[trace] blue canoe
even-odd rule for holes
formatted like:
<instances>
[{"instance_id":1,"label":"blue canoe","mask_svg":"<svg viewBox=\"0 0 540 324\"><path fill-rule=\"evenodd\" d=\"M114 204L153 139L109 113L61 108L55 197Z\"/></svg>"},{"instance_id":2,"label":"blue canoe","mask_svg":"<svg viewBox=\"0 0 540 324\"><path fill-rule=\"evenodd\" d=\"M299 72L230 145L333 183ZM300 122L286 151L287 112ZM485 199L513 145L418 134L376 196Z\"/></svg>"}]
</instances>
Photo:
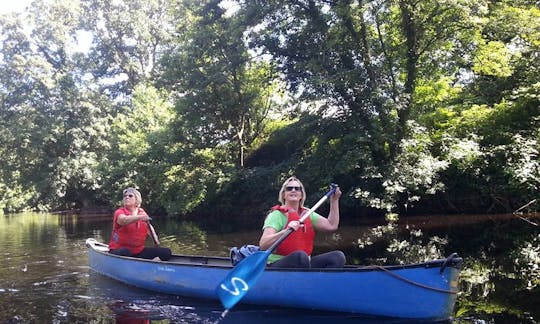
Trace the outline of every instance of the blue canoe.
<instances>
[{"instance_id":1,"label":"blue canoe","mask_svg":"<svg viewBox=\"0 0 540 324\"><path fill-rule=\"evenodd\" d=\"M455 254L445 259L440 259L416 264L385 266L347 266L341 269L267 269L241 301L241 303L263 305L301 308L400 318L434 320L446 320L452 317L458 289L458 279L463 260ZM89 252L89 265L93 271L124 283L157 292L183 296L218 300L216 288L232 269L230 258L186 255L173 255L168 262L140 259L109 254L107 245L90 238L85 241Z\"/></svg>"}]
</instances>

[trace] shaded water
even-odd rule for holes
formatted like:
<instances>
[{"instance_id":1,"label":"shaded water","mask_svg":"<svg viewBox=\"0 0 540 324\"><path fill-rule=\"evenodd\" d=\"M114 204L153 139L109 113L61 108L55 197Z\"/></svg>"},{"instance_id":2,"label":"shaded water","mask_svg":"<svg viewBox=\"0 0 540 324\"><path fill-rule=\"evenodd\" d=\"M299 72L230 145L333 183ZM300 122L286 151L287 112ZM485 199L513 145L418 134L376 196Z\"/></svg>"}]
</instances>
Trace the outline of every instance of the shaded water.
<instances>
[{"instance_id":1,"label":"shaded water","mask_svg":"<svg viewBox=\"0 0 540 324\"><path fill-rule=\"evenodd\" d=\"M111 228L111 217L87 217L29 213L0 216L0 323L216 323L327 323L409 323L402 320L373 318L344 314L239 305L223 319L219 316L223 310L218 302L207 301L153 293L115 282L89 271L85 241L89 236L107 243ZM400 220L401 228L421 228L424 232L413 236L407 231L385 232L381 229L371 230L378 225L384 225L384 221L352 227L343 227L334 235L319 235L315 252L339 248L345 251L350 263L370 264L376 262L393 261L437 253L447 255L457 251L465 260L464 275L455 311L457 323L537 323L540 319L540 290L533 285L538 283L538 268L534 271L534 258L538 256L539 228L511 215L487 216L450 216L409 218ZM153 222L163 244L178 254L213 255L227 256L230 247L257 243L260 231L229 234L207 232L191 223L182 223L175 220L155 218ZM409 241L416 244L394 246L396 258L385 252L389 238L395 238L397 242ZM363 249L359 247L358 238L362 238ZM522 251L530 253L519 260ZM532 220L538 222L539 216L534 214ZM529 261L530 269L522 265ZM527 282L534 284L527 289Z\"/></svg>"}]
</instances>

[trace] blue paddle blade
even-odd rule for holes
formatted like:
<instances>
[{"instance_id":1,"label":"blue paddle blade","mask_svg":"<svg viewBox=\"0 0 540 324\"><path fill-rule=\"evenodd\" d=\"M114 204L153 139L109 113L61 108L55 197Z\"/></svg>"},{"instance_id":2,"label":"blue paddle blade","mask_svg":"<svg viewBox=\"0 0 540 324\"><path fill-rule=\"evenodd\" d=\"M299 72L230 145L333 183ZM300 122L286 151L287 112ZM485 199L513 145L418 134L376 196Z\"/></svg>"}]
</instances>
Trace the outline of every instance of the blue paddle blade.
<instances>
[{"instance_id":1,"label":"blue paddle blade","mask_svg":"<svg viewBox=\"0 0 540 324\"><path fill-rule=\"evenodd\" d=\"M262 274L266 266L267 260L270 254L269 250L265 251L260 251L253 254L243 260L235 266L235 267L227 276L216 289L217 294L224 308L228 310L235 306L256 282Z\"/></svg>"}]
</instances>

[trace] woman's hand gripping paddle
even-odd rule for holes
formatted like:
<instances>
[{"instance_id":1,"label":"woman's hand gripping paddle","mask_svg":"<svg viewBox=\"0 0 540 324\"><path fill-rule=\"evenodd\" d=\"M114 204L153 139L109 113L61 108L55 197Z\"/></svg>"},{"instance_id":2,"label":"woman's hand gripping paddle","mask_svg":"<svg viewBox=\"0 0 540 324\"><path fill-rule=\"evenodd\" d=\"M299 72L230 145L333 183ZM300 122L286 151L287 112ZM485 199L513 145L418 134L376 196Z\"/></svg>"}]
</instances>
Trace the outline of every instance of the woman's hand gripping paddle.
<instances>
[{"instance_id":1,"label":"woman's hand gripping paddle","mask_svg":"<svg viewBox=\"0 0 540 324\"><path fill-rule=\"evenodd\" d=\"M258 251L240 262L227 276L216 289L217 294L225 310L224 314L238 303L249 290L257 281L266 267L267 260L270 254L295 230L288 228L286 232L268 249L264 251ZM310 209L300 219L301 223L308 217L335 192L337 185L332 184L330 190Z\"/></svg>"}]
</instances>

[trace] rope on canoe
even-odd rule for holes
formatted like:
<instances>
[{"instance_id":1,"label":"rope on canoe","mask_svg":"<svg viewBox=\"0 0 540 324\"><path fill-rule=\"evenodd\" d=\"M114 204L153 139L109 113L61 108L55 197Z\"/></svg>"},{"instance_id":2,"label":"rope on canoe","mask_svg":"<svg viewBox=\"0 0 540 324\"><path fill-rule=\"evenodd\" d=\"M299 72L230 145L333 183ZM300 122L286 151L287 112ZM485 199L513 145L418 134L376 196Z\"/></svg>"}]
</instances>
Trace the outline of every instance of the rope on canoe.
<instances>
[{"instance_id":1,"label":"rope on canoe","mask_svg":"<svg viewBox=\"0 0 540 324\"><path fill-rule=\"evenodd\" d=\"M392 276L398 279L413 285L426 289L438 292L450 294L457 294L457 291L442 289L425 285L411 280L401 276L389 270L382 266L376 265L371 265L366 267L367 268L374 268L379 269Z\"/></svg>"}]
</instances>

